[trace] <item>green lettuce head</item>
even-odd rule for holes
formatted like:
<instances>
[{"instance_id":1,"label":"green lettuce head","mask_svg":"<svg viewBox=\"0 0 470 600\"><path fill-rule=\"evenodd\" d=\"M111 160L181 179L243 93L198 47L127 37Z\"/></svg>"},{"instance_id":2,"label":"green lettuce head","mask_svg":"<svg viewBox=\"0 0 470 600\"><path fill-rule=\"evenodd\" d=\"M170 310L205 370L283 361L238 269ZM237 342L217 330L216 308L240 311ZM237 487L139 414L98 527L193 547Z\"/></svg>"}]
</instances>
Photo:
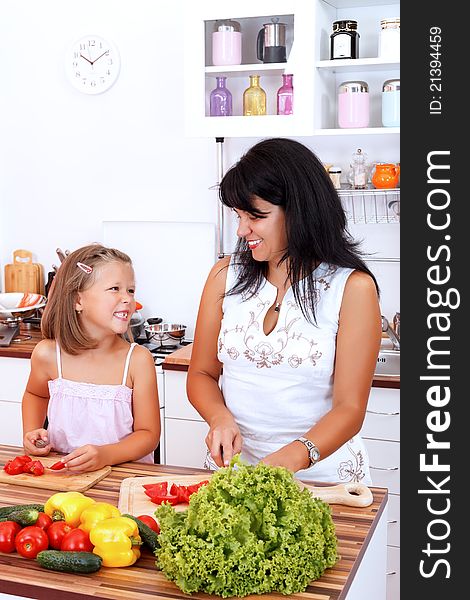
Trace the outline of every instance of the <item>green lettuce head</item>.
<instances>
[{"instance_id":1,"label":"green lettuce head","mask_svg":"<svg viewBox=\"0 0 470 600\"><path fill-rule=\"evenodd\" d=\"M154 512L160 524L159 547L155 552L158 566L185 594L200 591L225 597L264 593L276 591L286 595L304 591L311 580L319 578L326 568L333 566L338 559L336 535L329 505L321 500L314 498L307 489L301 490L290 471L284 468L259 464L255 466L243 465L237 456L229 466L214 473L210 482L191 497L188 511L178 512L171 506L165 503Z\"/></svg>"}]
</instances>

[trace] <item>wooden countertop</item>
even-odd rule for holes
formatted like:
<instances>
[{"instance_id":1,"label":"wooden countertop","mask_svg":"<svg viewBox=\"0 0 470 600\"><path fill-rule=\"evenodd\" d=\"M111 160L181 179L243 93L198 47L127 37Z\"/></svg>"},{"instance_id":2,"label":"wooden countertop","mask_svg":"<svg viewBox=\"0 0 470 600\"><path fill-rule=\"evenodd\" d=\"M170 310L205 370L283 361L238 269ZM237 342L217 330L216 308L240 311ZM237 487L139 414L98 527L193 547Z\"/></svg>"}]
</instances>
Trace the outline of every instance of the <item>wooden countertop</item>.
<instances>
[{"instance_id":1,"label":"wooden countertop","mask_svg":"<svg viewBox=\"0 0 470 600\"><path fill-rule=\"evenodd\" d=\"M0 347L0 357L27 358L29 359L34 348L38 342L42 340L41 332L39 327L28 324L21 323L20 328L20 337L32 336L31 338L17 342L11 342L9 346L5 347Z\"/></svg>"},{"instance_id":2,"label":"wooden countertop","mask_svg":"<svg viewBox=\"0 0 470 600\"><path fill-rule=\"evenodd\" d=\"M162 366L164 370L170 370L187 371L190 363L192 347L192 344L182 347L166 357ZM373 380L372 387L391 388L400 389L400 378L398 377L384 376L376 375Z\"/></svg>"},{"instance_id":3,"label":"wooden countertop","mask_svg":"<svg viewBox=\"0 0 470 600\"><path fill-rule=\"evenodd\" d=\"M35 560L23 558L16 553L0 554L0 592L44 600L99 599L139 600L162 599L183 600L191 597L200 600L211 597L206 594L196 593L191 596L184 594L155 567L155 558L148 549L143 549L141 558L132 567L120 568L102 568L96 573L85 575L70 574L48 571L40 567ZM335 566L326 570L322 577L310 584L305 592L291 597L305 600L344 600L387 501L387 489L372 487L374 502L369 507L355 508L339 505L332 505L332 513L339 544L338 551L341 557ZM125 463L112 468L109 475L85 492L85 496L117 505L121 480L134 476L146 476L167 473L190 474L204 472L198 469L134 463ZM0 486L0 506L30 503L44 503L54 492L36 488L5 484ZM23 448L0 446L0 469L10 457L23 453ZM281 595L265 595L266 600L273 600Z\"/></svg>"}]
</instances>

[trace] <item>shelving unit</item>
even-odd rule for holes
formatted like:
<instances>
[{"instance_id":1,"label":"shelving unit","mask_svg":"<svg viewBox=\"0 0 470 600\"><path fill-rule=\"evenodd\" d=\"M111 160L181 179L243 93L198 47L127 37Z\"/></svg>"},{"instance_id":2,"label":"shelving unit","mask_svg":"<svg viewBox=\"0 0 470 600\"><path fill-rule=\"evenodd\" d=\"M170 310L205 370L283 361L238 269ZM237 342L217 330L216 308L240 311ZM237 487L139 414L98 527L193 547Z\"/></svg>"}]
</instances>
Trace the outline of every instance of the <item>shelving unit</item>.
<instances>
[{"instance_id":1,"label":"shelving unit","mask_svg":"<svg viewBox=\"0 0 470 600\"><path fill-rule=\"evenodd\" d=\"M400 189L348 189L345 188L338 191L349 221L355 224L387 224L400 222Z\"/></svg>"},{"instance_id":2,"label":"shelving unit","mask_svg":"<svg viewBox=\"0 0 470 600\"><path fill-rule=\"evenodd\" d=\"M185 54L185 129L188 136L207 137L317 136L398 135L400 128L381 126L381 92L383 81L400 77L400 62L377 57L381 18L399 15L399 3L380 0L316 0L272 0L268 3L257 0L241 0L233 4L207 0L203 3L188 3L185 34L188 50ZM337 90L341 82L352 79L368 81L371 103L371 127L358 129L340 129L337 125ZM232 19L240 22L242 33L242 65L213 66L211 60L211 35L216 19ZM256 34L271 17L277 17L287 24L287 63L264 64L256 59ZM329 60L329 46L333 20L352 18L357 19L360 38L359 59ZM260 75L260 84L267 94L267 115L259 117L244 117L242 107L243 91L249 86L249 75ZM233 117L209 117L209 95L215 84L215 78L221 75L227 76L227 86L233 97ZM282 82L282 73L292 73L294 85L294 115L276 116L276 93Z\"/></svg>"}]
</instances>

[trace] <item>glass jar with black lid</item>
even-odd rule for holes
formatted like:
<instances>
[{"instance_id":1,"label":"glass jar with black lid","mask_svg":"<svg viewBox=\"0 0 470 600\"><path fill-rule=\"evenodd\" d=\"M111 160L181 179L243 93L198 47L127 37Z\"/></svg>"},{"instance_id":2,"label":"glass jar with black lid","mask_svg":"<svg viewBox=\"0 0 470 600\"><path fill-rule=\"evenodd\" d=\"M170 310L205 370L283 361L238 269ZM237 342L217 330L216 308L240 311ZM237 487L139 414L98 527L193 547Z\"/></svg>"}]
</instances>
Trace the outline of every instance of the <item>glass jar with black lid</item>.
<instances>
[{"instance_id":1,"label":"glass jar with black lid","mask_svg":"<svg viewBox=\"0 0 470 600\"><path fill-rule=\"evenodd\" d=\"M357 30L357 21L348 19L335 21L332 25L334 31L330 36L330 59L354 59L359 58L359 40L360 36Z\"/></svg>"}]
</instances>

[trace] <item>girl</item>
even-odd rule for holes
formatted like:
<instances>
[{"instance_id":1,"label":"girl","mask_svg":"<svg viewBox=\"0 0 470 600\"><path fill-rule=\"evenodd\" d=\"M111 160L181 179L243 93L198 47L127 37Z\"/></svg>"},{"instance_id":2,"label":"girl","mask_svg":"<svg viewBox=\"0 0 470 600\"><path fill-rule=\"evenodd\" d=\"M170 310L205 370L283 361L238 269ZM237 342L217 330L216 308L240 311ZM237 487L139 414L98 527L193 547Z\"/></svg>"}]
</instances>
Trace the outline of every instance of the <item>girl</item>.
<instances>
[{"instance_id":1,"label":"girl","mask_svg":"<svg viewBox=\"0 0 470 600\"><path fill-rule=\"evenodd\" d=\"M334 482L355 481L370 482L367 452L358 434L362 426L380 344L381 322L376 280L360 257L356 245L346 232L346 219L339 197L321 162L308 148L293 140L276 138L261 141L248 151L224 176L219 187L222 204L233 209L239 219L237 251L230 257L219 260L210 273L201 299L187 384L188 399L210 426L206 441L209 450L207 466L216 468L228 463L233 455L241 451L241 457L253 464L259 461L288 468L301 479Z\"/></svg>"},{"instance_id":2,"label":"girl","mask_svg":"<svg viewBox=\"0 0 470 600\"><path fill-rule=\"evenodd\" d=\"M153 463L153 452L158 444L160 435L160 416L156 375L153 358L147 349L125 339L126 332L131 339L129 324L136 307L134 295L135 281L131 259L120 251L97 244L92 244L74 251L63 261L55 278L43 316L41 326L44 339L35 348L31 357L31 371L22 402L23 434L24 449L28 454L45 456L53 449L67 454L61 459L72 472L94 471L108 465L129 461ZM47 415L48 429L43 428Z\"/></svg>"}]
</instances>

